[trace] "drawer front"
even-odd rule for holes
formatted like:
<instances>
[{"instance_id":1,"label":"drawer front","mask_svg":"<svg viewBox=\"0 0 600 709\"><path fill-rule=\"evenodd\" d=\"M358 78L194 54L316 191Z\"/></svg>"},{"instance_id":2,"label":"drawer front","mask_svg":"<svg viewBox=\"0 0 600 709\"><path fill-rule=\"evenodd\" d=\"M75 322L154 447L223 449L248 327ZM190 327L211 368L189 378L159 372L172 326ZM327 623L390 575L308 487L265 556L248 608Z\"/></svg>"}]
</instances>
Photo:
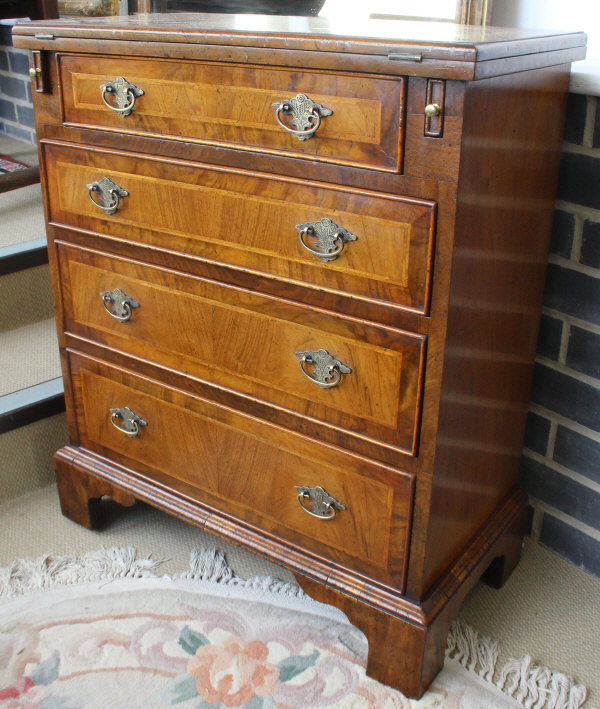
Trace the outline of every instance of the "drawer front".
<instances>
[{"instance_id":1,"label":"drawer front","mask_svg":"<svg viewBox=\"0 0 600 709\"><path fill-rule=\"evenodd\" d=\"M307 440L303 437L214 405L163 385L91 359L72 354L70 360L81 445L180 491L294 544L298 544L322 556L342 563L351 562L356 570L394 577L401 586L405 566L413 490L412 476ZM295 487L310 488L320 487L346 508L337 510L331 519L316 518L300 507L298 496L302 492L310 496L302 499L305 509L330 516L331 511L319 507L315 491L297 491ZM109 411L127 407L141 419L134 437L118 429L126 427L125 415Z\"/></svg>"},{"instance_id":2,"label":"drawer front","mask_svg":"<svg viewBox=\"0 0 600 709\"><path fill-rule=\"evenodd\" d=\"M67 331L235 392L267 404L283 408L304 419L314 436L336 437L343 431L352 447L352 439L368 439L406 453L415 453L419 417L425 337L367 324L204 279L59 244L59 261ZM115 318L119 313L117 288L136 303L123 321ZM317 351L325 350L337 370L324 377Z\"/></svg>"},{"instance_id":3,"label":"drawer front","mask_svg":"<svg viewBox=\"0 0 600 709\"><path fill-rule=\"evenodd\" d=\"M330 187L322 184L259 176L196 164L183 164L149 159L133 154L70 148L52 144L45 147L49 183L55 186L50 195L50 219L57 223L110 234L120 238L196 255L203 259L363 299L380 301L422 313L428 311L435 214L435 203ZM92 202L87 186L107 178L128 193L110 214ZM324 218L346 231L351 236L331 240L328 244ZM105 207L111 204L92 191L91 197ZM315 236L297 227L312 224Z\"/></svg>"},{"instance_id":4,"label":"drawer front","mask_svg":"<svg viewBox=\"0 0 600 709\"><path fill-rule=\"evenodd\" d=\"M66 123L130 133L234 147L238 149L277 153L298 157L398 172L401 164L402 127L404 108L405 80L398 77L383 78L342 73L291 70L283 68L181 61L138 59L67 54L59 56L63 116ZM301 140L285 128L304 131ZM305 95L316 107L294 98ZM128 87L112 83L121 78L125 79ZM285 104L286 108L278 112L273 104ZM288 101L297 113L286 112ZM144 92L141 96L132 96L136 89ZM310 130L318 123L318 128L311 137ZM126 108L120 112L110 106Z\"/></svg>"}]
</instances>

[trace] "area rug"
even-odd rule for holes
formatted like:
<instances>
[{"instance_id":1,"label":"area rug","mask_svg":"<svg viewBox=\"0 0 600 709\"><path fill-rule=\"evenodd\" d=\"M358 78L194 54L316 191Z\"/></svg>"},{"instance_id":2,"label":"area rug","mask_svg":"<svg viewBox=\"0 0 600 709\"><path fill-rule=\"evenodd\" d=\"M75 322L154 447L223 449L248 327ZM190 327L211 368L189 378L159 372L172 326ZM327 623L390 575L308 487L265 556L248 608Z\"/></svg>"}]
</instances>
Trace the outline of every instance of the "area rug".
<instances>
[{"instance_id":1,"label":"area rug","mask_svg":"<svg viewBox=\"0 0 600 709\"><path fill-rule=\"evenodd\" d=\"M450 632L445 667L423 698L414 701L366 676L367 643L362 633L351 625L339 610L312 600L296 586L267 576L244 580L236 576L221 553L213 549L193 552L189 571L169 577L158 575L158 562L138 558L133 548L111 548L88 553L79 558L49 555L33 560L21 560L0 571L0 708L5 709L102 709L178 707L185 709L244 707L248 709L467 709L577 709L585 700L585 690L563 675L534 666L527 657L497 669L498 646L457 621Z\"/></svg>"},{"instance_id":2,"label":"area rug","mask_svg":"<svg viewBox=\"0 0 600 709\"><path fill-rule=\"evenodd\" d=\"M8 156L0 155L0 175L13 172L19 170L29 168L30 166L26 164L16 160Z\"/></svg>"}]
</instances>

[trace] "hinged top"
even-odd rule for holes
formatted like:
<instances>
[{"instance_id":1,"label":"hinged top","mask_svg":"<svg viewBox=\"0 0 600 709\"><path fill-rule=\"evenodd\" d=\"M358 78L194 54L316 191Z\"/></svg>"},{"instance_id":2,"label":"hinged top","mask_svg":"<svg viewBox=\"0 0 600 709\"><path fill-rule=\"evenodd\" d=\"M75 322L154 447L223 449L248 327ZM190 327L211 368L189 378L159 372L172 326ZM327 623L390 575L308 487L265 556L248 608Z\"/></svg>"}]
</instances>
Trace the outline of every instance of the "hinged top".
<instances>
[{"instance_id":1,"label":"hinged top","mask_svg":"<svg viewBox=\"0 0 600 709\"><path fill-rule=\"evenodd\" d=\"M583 32L544 31L458 25L446 23L341 18L185 13L168 14L149 14L96 18L77 18L21 23L13 28L13 45L18 48L93 51L92 41L98 52L98 42L150 42L210 46L244 47L268 50L292 50L310 52L313 65L318 66L318 57L324 54L340 56L340 68L344 68L343 57L349 54L383 58L391 73L399 73L399 67L412 66L411 73L428 73L414 68L418 65L445 64L444 76L467 79L480 78L536 67L567 63L584 58L586 37ZM332 66L331 55L327 65Z\"/></svg>"}]
</instances>

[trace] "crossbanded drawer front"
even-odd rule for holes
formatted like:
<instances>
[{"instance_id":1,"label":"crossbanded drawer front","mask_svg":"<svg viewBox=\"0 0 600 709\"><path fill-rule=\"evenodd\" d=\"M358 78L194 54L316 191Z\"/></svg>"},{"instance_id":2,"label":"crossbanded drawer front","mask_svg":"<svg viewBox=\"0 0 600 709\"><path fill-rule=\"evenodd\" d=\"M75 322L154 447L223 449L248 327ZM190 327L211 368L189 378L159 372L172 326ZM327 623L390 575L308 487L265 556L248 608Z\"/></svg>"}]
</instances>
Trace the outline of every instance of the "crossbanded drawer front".
<instances>
[{"instance_id":1,"label":"crossbanded drawer front","mask_svg":"<svg viewBox=\"0 0 600 709\"><path fill-rule=\"evenodd\" d=\"M350 562L359 572L372 573L402 586L413 494L413 476L318 443L176 390L96 360L71 353L70 363L81 445L184 493L292 543L343 564ZM327 495L326 504L321 504L319 488ZM131 426L134 416L140 423Z\"/></svg>"},{"instance_id":2,"label":"crossbanded drawer front","mask_svg":"<svg viewBox=\"0 0 600 709\"><path fill-rule=\"evenodd\" d=\"M400 170L404 107L405 81L402 77L379 78L370 76L314 71L297 71L281 68L185 61L155 60L65 54L59 56L62 108L65 123L143 135L229 146L245 150L263 151L396 172Z\"/></svg>"},{"instance_id":3,"label":"crossbanded drawer front","mask_svg":"<svg viewBox=\"0 0 600 709\"><path fill-rule=\"evenodd\" d=\"M177 371L184 372L206 382L283 409L303 418L314 436L335 439L343 432L351 448L365 439L414 455L416 448L422 384L425 337L317 311L301 305L180 273L60 244L58 246L66 331ZM323 350L330 356L331 371L323 368Z\"/></svg>"},{"instance_id":4,"label":"crossbanded drawer front","mask_svg":"<svg viewBox=\"0 0 600 709\"><path fill-rule=\"evenodd\" d=\"M50 219L55 222L199 256L207 260L351 296L381 302L421 313L428 313L435 219L435 203L363 191L355 192L318 183L254 175L197 164L182 164L130 154L46 144L44 148L49 180L56 188L50 193ZM106 179L127 195L94 192ZM329 220L335 224L330 242L323 241L322 220Z\"/></svg>"}]
</instances>

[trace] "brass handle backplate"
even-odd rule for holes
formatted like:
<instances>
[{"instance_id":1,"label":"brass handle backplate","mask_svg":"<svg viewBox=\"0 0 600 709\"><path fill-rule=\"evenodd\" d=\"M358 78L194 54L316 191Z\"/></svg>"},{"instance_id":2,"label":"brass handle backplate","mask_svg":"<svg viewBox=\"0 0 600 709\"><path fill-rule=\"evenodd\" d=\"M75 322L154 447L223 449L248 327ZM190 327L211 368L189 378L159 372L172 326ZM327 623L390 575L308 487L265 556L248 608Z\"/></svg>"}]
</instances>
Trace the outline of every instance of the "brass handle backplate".
<instances>
[{"instance_id":1,"label":"brass handle backplate","mask_svg":"<svg viewBox=\"0 0 600 709\"><path fill-rule=\"evenodd\" d=\"M304 94L298 94L293 98L271 104L276 109L275 116L278 123L282 127L292 135L300 140L306 140L312 137L318 129L321 123L321 117L329 116L333 114L333 110L315 102ZM281 119L282 114L291 116L290 127L285 124Z\"/></svg>"},{"instance_id":2,"label":"brass handle backplate","mask_svg":"<svg viewBox=\"0 0 600 709\"><path fill-rule=\"evenodd\" d=\"M298 493L297 499L300 506L306 513L321 520L330 520L334 518L337 510L345 510L346 508L343 504L330 495L320 486L313 487L299 486L295 486L295 489Z\"/></svg>"},{"instance_id":3,"label":"brass handle backplate","mask_svg":"<svg viewBox=\"0 0 600 709\"><path fill-rule=\"evenodd\" d=\"M324 349L320 349L316 351L304 351L296 352L295 355L300 358L300 368L303 374L311 381L315 383L322 388L331 388L337 385L341 380L341 375L351 373L352 369L336 359Z\"/></svg>"},{"instance_id":4,"label":"brass handle backplate","mask_svg":"<svg viewBox=\"0 0 600 709\"><path fill-rule=\"evenodd\" d=\"M113 426L118 430L130 437L135 437L138 435L140 427L144 427L147 426L147 422L136 414L128 407L122 408L110 408L110 420Z\"/></svg>"},{"instance_id":5,"label":"brass handle backplate","mask_svg":"<svg viewBox=\"0 0 600 709\"><path fill-rule=\"evenodd\" d=\"M296 228L300 230L299 239L302 246L308 251L324 262L329 262L335 260L341 253L346 242L357 241L357 236L349 232L344 228L339 226L329 218L326 217L317 222L310 222L303 224L296 225ZM312 247L307 244L306 237L310 237L316 239Z\"/></svg>"},{"instance_id":6,"label":"brass handle backplate","mask_svg":"<svg viewBox=\"0 0 600 709\"><path fill-rule=\"evenodd\" d=\"M123 117L128 116L132 111L136 102L136 98L143 95L144 91L133 84L128 82L123 76L100 86L102 100L106 106ZM112 101L110 104L106 99L106 94L111 97Z\"/></svg>"},{"instance_id":7,"label":"brass handle backplate","mask_svg":"<svg viewBox=\"0 0 600 709\"><path fill-rule=\"evenodd\" d=\"M101 292L100 294L104 308L109 315L121 322L127 322L131 317L132 313L132 309L139 307L139 303L132 299L121 290L117 288L112 291Z\"/></svg>"},{"instance_id":8,"label":"brass handle backplate","mask_svg":"<svg viewBox=\"0 0 600 709\"><path fill-rule=\"evenodd\" d=\"M129 192L112 182L109 177L105 177L100 180L86 185L88 191L88 195L93 204L107 214L112 215L118 210L121 198L128 196ZM98 195L96 200L93 195Z\"/></svg>"}]
</instances>

